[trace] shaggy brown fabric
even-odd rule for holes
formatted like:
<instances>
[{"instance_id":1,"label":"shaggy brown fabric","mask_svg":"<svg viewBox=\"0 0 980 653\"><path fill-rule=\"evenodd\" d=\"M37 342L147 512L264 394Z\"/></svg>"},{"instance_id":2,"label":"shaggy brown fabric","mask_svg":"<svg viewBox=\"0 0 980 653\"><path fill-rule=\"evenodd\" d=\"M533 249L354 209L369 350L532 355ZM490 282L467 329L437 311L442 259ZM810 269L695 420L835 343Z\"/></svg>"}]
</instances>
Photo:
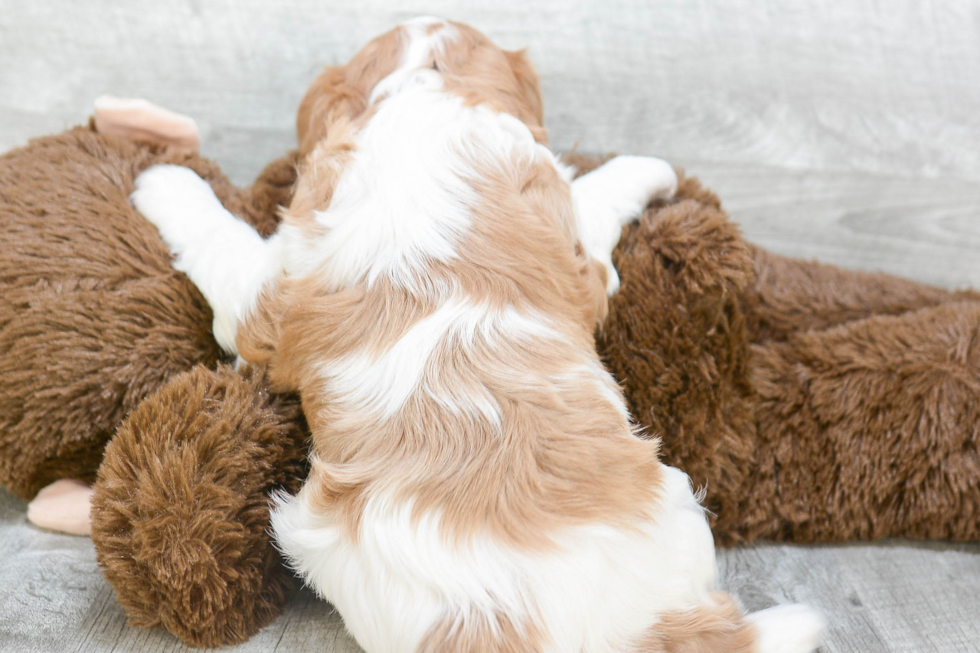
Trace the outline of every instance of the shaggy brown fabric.
<instances>
[{"instance_id":1,"label":"shaggy brown fabric","mask_svg":"<svg viewBox=\"0 0 980 653\"><path fill-rule=\"evenodd\" d=\"M796 334L786 340L753 347L752 382L759 396L756 478L772 479L766 486L746 487L746 505L773 502L765 519L736 526L747 537L764 537L799 541L865 539L893 536L977 541L980 531L980 302L954 302L897 316L877 316L826 330Z\"/></svg>"},{"instance_id":2,"label":"shaggy brown fabric","mask_svg":"<svg viewBox=\"0 0 980 653\"><path fill-rule=\"evenodd\" d=\"M279 487L295 494L305 476L306 433L298 400L270 393L262 373L247 369L243 375L224 365L213 371L200 367L176 377L149 398L125 421L107 447L95 487L92 534L101 566L133 624L144 628L162 625L192 646L213 646L244 641L280 613L291 578L269 540L269 493Z\"/></svg>"},{"instance_id":3,"label":"shaggy brown fabric","mask_svg":"<svg viewBox=\"0 0 980 653\"><path fill-rule=\"evenodd\" d=\"M152 226L136 214L127 201L135 173L158 157L153 150L123 141L111 141L81 127L60 136L37 140L0 158L0 227L4 240L0 252L0 404L0 483L18 496L28 499L45 485L63 476L92 477L100 462L104 445L125 415L169 377L198 363L215 364L220 353L209 332L210 310L194 286L171 268L170 255Z\"/></svg>"},{"instance_id":4,"label":"shaggy brown fabric","mask_svg":"<svg viewBox=\"0 0 980 653\"><path fill-rule=\"evenodd\" d=\"M287 201L294 173L289 158L271 164L252 190L235 190L213 164L196 156L173 156L152 147L100 136L90 128L77 128L61 135L40 139L0 157L0 289L0 485L26 500L50 482L65 477L92 478L100 462L103 448L125 415L170 377L197 364L214 365L222 354L211 336L211 311L195 287L172 268L170 255L155 229L128 205L135 175L152 163L174 161L193 168L212 183L222 200L267 233L275 229L274 203Z\"/></svg>"},{"instance_id":5,"label":"shaggy brown fabric","mask_svg":"<svg viewBox=\"0 0 980 653\"><path fill-rule=\"evenodd\" d=\"M288 204L295 175L294 154L270 164L250 189L235 188L208 160L98 135L91 126L33 142L0 158L0 440L0 485L26 499L59 477L94 478L107 443L128 413L133 415L114 440L96 488L93 540L106 573L134 624L165 626L190 643L214 645L244 639L280 612L289 578L264 530L268 520L267 491L276 484L295 489L305 473L302 461L302 423L296 401L270 395L258 375L243 378L226 368L207 372L222 356L211 334L211 310L187 277L172 270L170 254L157 233L127 202L137 173L158 161L186 164L208 179L225 205L267 235L276 228L277 206ZM170 378L193 368L156 393Z\"/></svg>"},{"instance_id":6,"label":"shaggy brown fabric","mask_svg":"<svg viewBox=\"0 0 980 653\"><path fill-rule=\"evenodd\" d=\"M977 419L980 414L980 296L971 292L954 293L885 275L846 271L818 263L793 261L745 244L713 194L692 179L684 179L675 202L648 210L640 224L627 228L615 257L623 288L611 301L609 318L597 340L603 356L624 387L635 414L649 435L662 436L665 461L688 472L696 484L705 486L715 535L723 544L767 538L801 541L862 539L894 536L974 540L980 537L980 463Z\"/></svg>"},{"instance_id":7,"label":"shaggy brown fabric","mask_svg":"<svg viewBox=\"0 0 980 653\"><path fill-rule=\"evenodd\" d=\"M952 292L884 274L845 270L813 261L801 261L780 256L752 246L755 279L745 290L742 300L752 343L786 339L790 336L804 331L819 330L879 315L899 315L911 311L959 300L980 301L980 294L973 291Z\"/></svg>"},{"instance_id":8,"label":"shaggy brown fabric","mask_svg":"<svg viewBox=\"0 0 980 653\"><path fill-rule=\"evenodd\" d=\"M720 517L715 526L720 539L742 519L742 492L752 481L755 446L754 397L749 381L748 334L738 295L752 278L751 252L734 224L728 221L716 197L692 179L682 180L677 201L648 211L641 222L626 229L613 257L623 285L611 299L608 319L596 339L600 353L623 387L635 417L649 436L660 436L664 460L688 473L697 485L707 485L706 506Z\"/></svg>"}]
</instances>

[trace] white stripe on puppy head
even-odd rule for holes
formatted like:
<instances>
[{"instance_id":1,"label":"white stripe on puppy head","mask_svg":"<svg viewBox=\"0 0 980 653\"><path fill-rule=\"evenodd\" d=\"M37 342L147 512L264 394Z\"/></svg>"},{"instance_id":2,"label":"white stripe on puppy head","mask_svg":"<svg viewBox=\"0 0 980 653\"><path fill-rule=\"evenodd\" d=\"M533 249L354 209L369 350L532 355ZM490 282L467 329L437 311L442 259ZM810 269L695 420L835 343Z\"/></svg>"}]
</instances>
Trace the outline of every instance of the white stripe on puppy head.
<instances>
[{"instance_id":1,"label":"white stripe on puppy head","mask_svg":"<svg viewBox=\"0 0 980 653\"><path fill-rule=\"evenodd\" d=\"M414 83L420 85L430 84L436 89L441 88L441 78L436 71L415 75L424 69L432 53L441 53L447 44L455 41L458 36L457 30L445 20L430 16L422 16L403 23L400 27L401 34L408 41L403 51L400 65L372 89L369 99L370 104L396 93L408 84Z\"/></svg>"}]
</instances>

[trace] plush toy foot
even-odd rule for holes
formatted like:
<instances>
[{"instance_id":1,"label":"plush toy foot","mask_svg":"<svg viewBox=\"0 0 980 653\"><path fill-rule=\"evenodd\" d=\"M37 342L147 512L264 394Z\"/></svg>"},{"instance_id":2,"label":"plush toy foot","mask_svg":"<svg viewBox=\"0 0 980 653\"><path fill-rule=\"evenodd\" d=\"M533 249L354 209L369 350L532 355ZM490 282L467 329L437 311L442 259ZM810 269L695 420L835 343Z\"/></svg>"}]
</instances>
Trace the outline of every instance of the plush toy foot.
<instances>
[{"instance_id":1,"label":"plush toy foot","mask_svg":"<svg viewBox=\"0 0 980 653\"><path fill-rule=\"evenodd\" d=\"M93 490L88 484L72 479L61 479L42 489L28 505L27 517L29 521L40 527L73 535L89 536L91 531L91 521L90 512Z\"/></svg>"},{"instance_id":2,"label":"plush toy foot","mask_svg":"<svg viewBox=\"0 0 980 653\"><path fill-rule=\"evenodd\" d=\"M132 625L146 628L163 626L191 646L220 646L244 641L279 615L293 581L269 536L269 493L279 488L295 493L305 476L306 433L297 399L271 393L264 377L252 367L239 374L226 365L214 371L199 367L177 376L157 392L146 398L121 426L107 448L94 490L92 537L100 563Z\"/></svg>"},{"instance_id":3,"label":"plush toy foot","mask_svg":"<svg viewBox=\"0 0 980 653\"><path fill-rule=\"evenodd\" d=\"M131 99L102 96L94 102L94 112L96 129L103 134L170 147L178 152L193 153L199 149L200 135L196 122L191 118L157 106L144 99Z\"/></svg>"}]
</instances>

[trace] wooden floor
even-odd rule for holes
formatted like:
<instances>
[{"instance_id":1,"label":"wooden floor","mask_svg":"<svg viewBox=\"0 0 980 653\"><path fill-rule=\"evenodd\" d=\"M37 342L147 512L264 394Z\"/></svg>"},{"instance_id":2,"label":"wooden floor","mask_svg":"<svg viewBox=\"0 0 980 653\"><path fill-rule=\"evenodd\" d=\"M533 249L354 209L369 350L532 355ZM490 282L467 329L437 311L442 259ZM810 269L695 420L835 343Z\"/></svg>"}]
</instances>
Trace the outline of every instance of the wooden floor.
<instances>
[{"instance_id":1,"label":"wooden floor","mask_svg":"<svg viewBox=\"0 0 980 653\"><path fill-rule=\"evenodd\" d=\"M802 172L775 168L722 166L686 161L686 168L717 190L750 239L784 254L817 258L849 267L884 270L949 287L980 285L980 186L970 181ZM734 593L747 609L758 609L786 601L806 602L823 611L831 626L823 652L873 653L884 652L947 653L980 651L980 546L889 542L884 543L802 547L767 544L719 552L720 585ZM26 524L24 503L0 493L0 651L169 652L190 650L163 630L144 631L131 627L96 565L90 540L43 532ZM358 650L329 606L303 590L293 597L285 613L256 637L232 651L345 652Z\"/></svg>"}]
</instances>

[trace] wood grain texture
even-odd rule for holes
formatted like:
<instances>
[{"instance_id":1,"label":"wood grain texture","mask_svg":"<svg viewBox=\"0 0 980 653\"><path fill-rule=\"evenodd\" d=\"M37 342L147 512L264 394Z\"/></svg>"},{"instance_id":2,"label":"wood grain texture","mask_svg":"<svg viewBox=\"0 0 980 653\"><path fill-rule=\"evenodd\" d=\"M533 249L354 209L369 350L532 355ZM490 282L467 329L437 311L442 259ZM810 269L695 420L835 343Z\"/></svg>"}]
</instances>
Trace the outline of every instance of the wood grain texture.
<instances>
[{"instance_id":1,"label":"wood grain texture","mask_svg":"<svg viewBox=\"0 0 980 653\"><path fill-rule=\"evenodd\" d=\"M686 164L687 171L698 176L722 198L723 205L750 241L787 256L814 259L852 269L877 270L952 289L971 287L980 289L980 183L956 178L932 179L917 177L789 170L755 165L729 165L700 162Z\"/></svg>"},{"instance_id":2,"label":"wood grain texture","mask_svg":"<svg viewBox=\"0 0 980 653\"><path fill-rule=\"evenodd\" d=\"M980 178L980 6L972 0L810 0L803 2L657 0L496 0L491 3L427 0L341 2L337 0L213 0L133 1L0 0L0 151L85 120L93 99L103 93L145 97L200 120L207 154L220 159L236 181L245 182L293 143L293 118L300 96L321 65L343 62L369 38L410 16L428 12L473 23L507 48L527 47L542 76L550 132L555 146L659 155L672 159L935 177Z\"/></svg>"}]
</instances>

